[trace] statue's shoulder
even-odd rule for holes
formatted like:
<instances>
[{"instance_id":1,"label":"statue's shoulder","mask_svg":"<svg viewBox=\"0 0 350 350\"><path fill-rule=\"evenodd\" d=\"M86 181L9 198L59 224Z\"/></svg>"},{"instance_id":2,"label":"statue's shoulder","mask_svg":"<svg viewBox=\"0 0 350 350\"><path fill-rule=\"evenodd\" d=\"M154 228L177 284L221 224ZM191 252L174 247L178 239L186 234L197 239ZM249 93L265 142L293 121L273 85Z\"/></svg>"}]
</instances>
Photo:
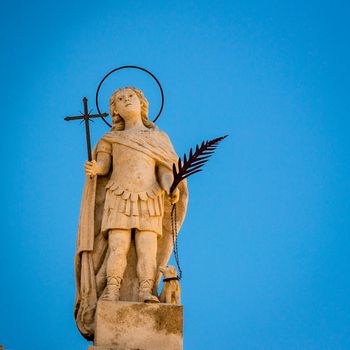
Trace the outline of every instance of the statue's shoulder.
<instances>
[{"instance_id":1,"label":"statue's shoulder","mask_svg":"<svg viewBox=\"0 0 350 350\"><path fill-rule=\"evenodd\" d=\"M112 143L116 141L120 136L120 131L113 130L112 132L112 130L103 135L99 142L103 142Z\"/></svg>"},{"instance_id":2,"label":"statue's shoulder","mask_svg":"<svg viewBox=\"0 0 350 350\"><path fill-rule=\"evenodd\" d=\"M156 139L156 143L164 150L167 152L168 152L169 157L174 157L176 158L177 156L173 146L170 138L166 132L161 130L157 127L156 126L153 130L154 135L157 135L152 139Z\"/></svg>"},{"instance_id":3,"label":"statue's shoulder","mask_svg":"<svg viewBox=\"0 0 350 350\"><path fill-rule=\"evenodd\" d=\"M166 142L170 142L170 139L167 133L159 128L160 127L155 126L151 129L150 129L154 136Z\"/></svg>"},{"instance_id":4,"label":"statue's shoulder","mask_svg":"<svg viewBox=\"0 0 350 350\"><path fill-rule=\"evenodd\" d=\"M112 145L110 141L103 136L98 142L96 146L96 152L100 152L111 153L112 151Z\"/></svg>"}]
</instances>

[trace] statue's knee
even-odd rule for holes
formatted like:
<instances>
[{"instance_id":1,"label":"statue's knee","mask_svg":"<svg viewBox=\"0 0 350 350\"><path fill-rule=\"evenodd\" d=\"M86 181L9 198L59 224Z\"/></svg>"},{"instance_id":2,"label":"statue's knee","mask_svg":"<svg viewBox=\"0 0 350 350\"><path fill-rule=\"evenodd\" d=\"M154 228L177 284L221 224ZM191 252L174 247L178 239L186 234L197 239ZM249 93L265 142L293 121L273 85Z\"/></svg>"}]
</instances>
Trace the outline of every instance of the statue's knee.
<instances>
[{"instance_id":1,"label":"statue's knee","mask_svg":"<svg viewBox=\"0 0 350 350\"><path fill-rule=\"evenodd\" d=\"M110 249L111 253L113 253L115 255L116 254L121 250L120 247L115 246L111 246Z\"/></svg>"},{"instance_id":2,"label":"statue's knee","mask_svg":"<svg viewBox=\"0 0 350 350\"><path fill-rule=\"evenodd\" d=\"M114 253L123 252L128 250L130 244L130 240L129 233L126 231L120 231L112 230L109 235L109 239L108 242L110 250Z\"/></svg>"},{"instance_id":3,"label":"statue's knee","mask_svg":"<svg viewBox=\"0 0 350 350\"><path fill-rule=\"evenodd\" d=\"M125 260L126 260L128 252L128 247L127 247L120 245L118 246L114 246L110 247L110 253L109 257L113 260L111 261L117 261L121 262Z\"/></svg>"}]
</instances>

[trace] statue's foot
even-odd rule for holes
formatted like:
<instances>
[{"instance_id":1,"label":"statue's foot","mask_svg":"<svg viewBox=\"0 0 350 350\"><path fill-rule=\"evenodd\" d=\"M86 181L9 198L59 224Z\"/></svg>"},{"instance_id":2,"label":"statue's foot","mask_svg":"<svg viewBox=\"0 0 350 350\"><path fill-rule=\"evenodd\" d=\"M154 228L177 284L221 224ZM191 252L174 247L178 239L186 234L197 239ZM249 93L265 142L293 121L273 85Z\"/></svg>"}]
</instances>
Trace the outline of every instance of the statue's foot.
<instances>
[{"instance_id":1,"label":"statue's foot","mask_svg":"<svg viewBox=\"0 0 350 350\"><path fill-rule=\"evenodd\" d=\"M159 303L159 299L155 296L153 295L149 292L140 292L139 295L139 302L150 303Z\"/></svg>"},{"instance_id":2,"label":"statue's foot","mask_svg":"<svg viewBox=\"0 0 350 350\"><path fill-rule=\"evenodd\" d=\"M107 285L103 293L100 298L101 300L106 301L115 301L113 302L119 301L120 294L119 293L119 289L120 287L116 285Z\"/></svg>"}]
</instances>

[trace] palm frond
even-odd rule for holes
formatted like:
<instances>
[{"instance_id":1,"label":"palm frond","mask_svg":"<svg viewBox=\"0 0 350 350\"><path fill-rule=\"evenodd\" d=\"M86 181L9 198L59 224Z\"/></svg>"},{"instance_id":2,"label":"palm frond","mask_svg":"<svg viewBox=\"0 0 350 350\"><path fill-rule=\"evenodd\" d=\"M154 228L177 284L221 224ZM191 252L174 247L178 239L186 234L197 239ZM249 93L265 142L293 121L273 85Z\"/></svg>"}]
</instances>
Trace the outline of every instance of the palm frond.
<instances>
[{"instance_id":1,"label":"palm frond","mask_svg":"<svg viewBox=\"0 0 350 350\"><path fill-rule=\"evenodd\" d=\"M184 153L183 161L179 157L177 167L173 163L173 172L174 180L172 185L170 189L171 194L176 188L181 181L190 176L201 171L202 171L202 167L208 160L214 152L220 142L229 135L224 135L226 136L219 137L209 141L203 141L200 146L197 144L194 153L191 147L188 157Z\"/></svg>"}]
</instances>

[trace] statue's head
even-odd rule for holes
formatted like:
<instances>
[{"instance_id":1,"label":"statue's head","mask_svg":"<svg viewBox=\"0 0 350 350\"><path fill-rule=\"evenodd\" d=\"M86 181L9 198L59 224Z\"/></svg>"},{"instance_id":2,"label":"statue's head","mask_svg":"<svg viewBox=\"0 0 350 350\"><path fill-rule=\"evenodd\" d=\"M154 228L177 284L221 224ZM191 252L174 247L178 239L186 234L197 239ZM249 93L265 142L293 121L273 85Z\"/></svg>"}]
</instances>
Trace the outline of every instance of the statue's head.
<instances>
[{"instance_id":1,"label":"statue's head","mask_svg":"<svg viewBox=\"0 0 350 350\"><path fill-rule=\"evenodd\" d=\"M171 265L167 265L165 266L160 266L159 269L162 274L163 274L164 278L172 278L177 277L177 271L175 267Z\"/></svg>"},{"instance_id":2,"label":"statue's head","mask_svg":"<svg viewBox=\"0 0 350 350\"><path fill-rule=\"evenodd\" d=\"M148 102L144 95L142 91L133 87L127 87L116 90L110 98L110 114L112 118L112 122L113 124L112 129L117 130L124 130L125 126L124 118L130 115L139 115L144 125L149 128L153 128L154 124L148 120Z\"/></svg>"}]
</instances>

